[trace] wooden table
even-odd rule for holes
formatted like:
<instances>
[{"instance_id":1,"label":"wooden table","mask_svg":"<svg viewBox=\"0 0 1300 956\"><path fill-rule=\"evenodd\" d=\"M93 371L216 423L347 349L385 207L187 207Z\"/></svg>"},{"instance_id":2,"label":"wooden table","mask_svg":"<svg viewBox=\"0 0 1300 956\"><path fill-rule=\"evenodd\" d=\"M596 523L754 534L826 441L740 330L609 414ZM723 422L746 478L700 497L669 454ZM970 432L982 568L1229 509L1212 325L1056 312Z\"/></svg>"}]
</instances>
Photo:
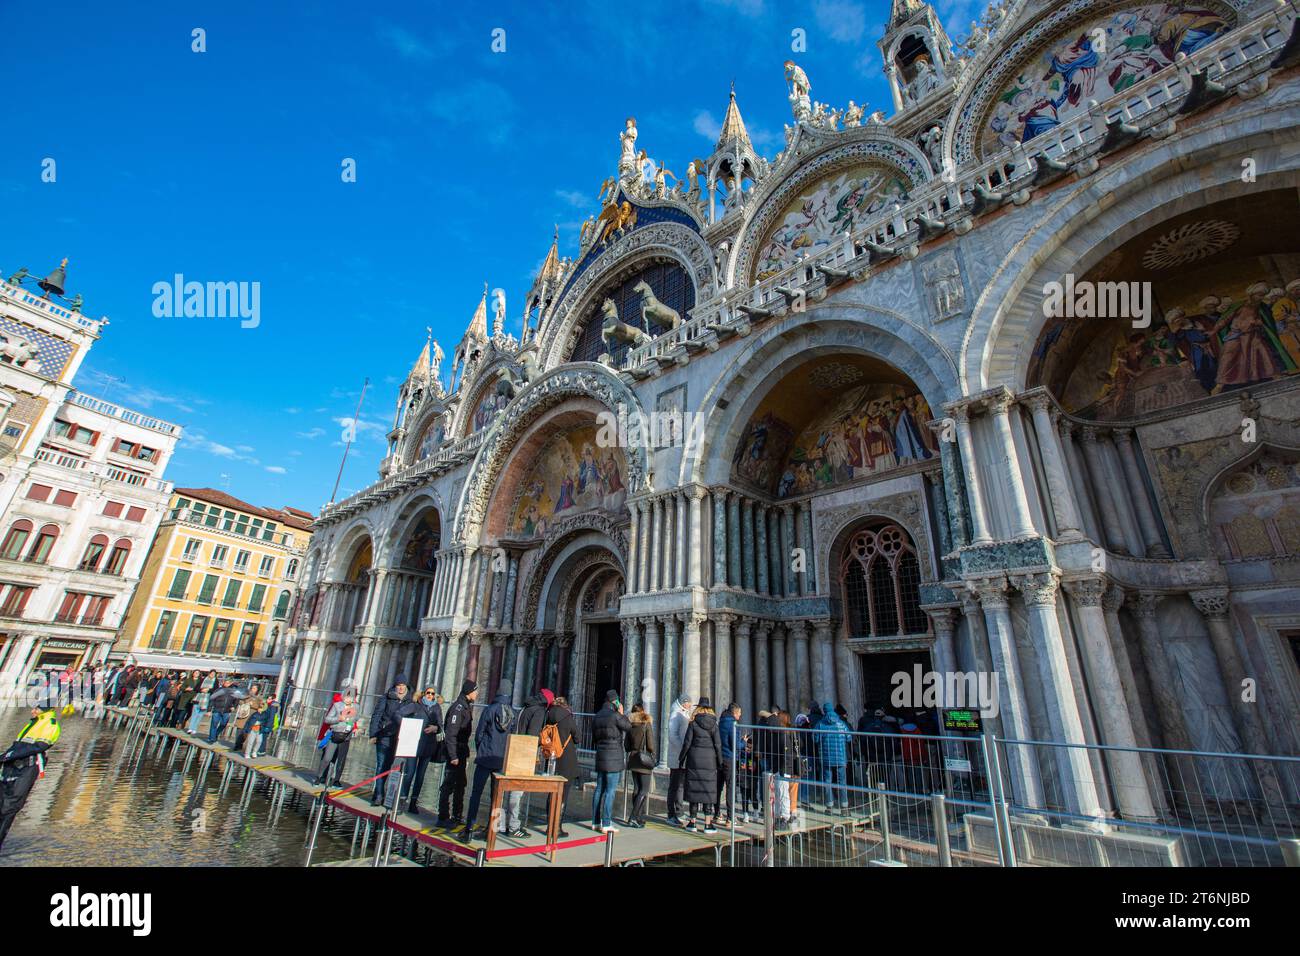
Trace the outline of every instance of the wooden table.
<instances>
[{"instance_id":1,"label":"wooden table","mask_svg":"<svg viewBox=\"0 0 1300 956\"><path fill-rule=\"evenodd\" d=\"M503 796L504 792L546 793L549 799L546 843L553 846L558 840L561 823L563 789L567 781L564 776L535 774L525 775L508 775L494 772L494 791L490 809L488 829L486 836L486 851L491 854L495 843ZM554 862L554 849L547 852L548 862Z\"/></svg>"}]
</instances>

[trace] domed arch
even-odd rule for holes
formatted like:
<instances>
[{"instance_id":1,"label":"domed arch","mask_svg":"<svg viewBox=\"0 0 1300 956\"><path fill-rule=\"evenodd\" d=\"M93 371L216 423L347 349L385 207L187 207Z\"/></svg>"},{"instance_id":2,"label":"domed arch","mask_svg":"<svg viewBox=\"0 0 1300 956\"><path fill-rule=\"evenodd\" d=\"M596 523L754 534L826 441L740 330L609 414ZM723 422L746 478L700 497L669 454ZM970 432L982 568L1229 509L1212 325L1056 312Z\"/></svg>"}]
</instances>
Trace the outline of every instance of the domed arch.
<instances>
[{"instance_id":1,"label":"domed arch","mask_svg":"<svg viewBox=\"0 0 1300 956\"><path fill-rule=\"evenodd\" d=\"M1207 553L1217 553L1221 560L1284 559L1300 556L1300 448L1271 443L1261 443L1236 460L1225 465L1205 483L1200 502L1200 516L1207 540ZM1266 505L1267 516L1258 514L1261 501Z\"/></svg>"},{"instance_id":2,"label":"domed arch","mask_svg":"<svg viewBox=\"0 0 1300 956\"><path fill-rule=\"evenodd\" d=\"M1087 0L1049 6L1029 22L1003 25L968 66L944 135L944 154L959 163L978 162L1017 142L1031 143L1035 129L1049 129L1087 109L1090 100L1105 101L1156 70L1172 64L1180 52L1192 52L1236 25L1245 0ZM1096 29L1106 30L1106 50L1094 52L1092 44ZM1091 70L1071 70L1073 63L1096 56Z\"/></svg>"},{"instance_id":3,"label":"domed arch","mask_svg":"<svg viewBox=\"0 0 1300 956\"><path fill-rule=\"evenodd\" d=\"M551 369L567 362L581 330L580 325L599 304L608 287L642 267L657 262L670 261L681 267L692 280L695 301L707 297L717 286L715 261L712 250L696 230L677 222L661 221L638 228L611 244L587 264L580 266L561 295L541 334L540 354L543 368Z\"/></svg>"},{"instance_id":4,"label":"domed arch","mask_svg":"<svg viewBox=\"0 0 1300 956\"><path fill-rule=\"evenodd\" d=\"M498 392L498 373L501 369L510 367L512 363L508 356L498 354L491 357L477 368L469 385L462 384L460 391L465 398L455 409L448 433L459 438L464 438L490 426L492 418L506 407L508 400L503 393Z\"/></svg>"},{"instance_id":5,"label":"domed arch","mask_svg":"<svg viewBox=\"0 0 1300 956\"><path fill-rule=\"evenodd\" d=\"M479 449L461 492L457 507L455 539L463 542L479 534L483 526L489 502L501 492L496 485L507 464L515 455L521 438L549 411L568 401L584 408L587 419L594 422L597 414L607 415L609 421L617 421L620 416L633 421L641 420L643 414L639 400L623 381L605 367L591 363L582 363L554 370L523 389L492 426ZM627 472L624 482L628 496L637 493L643 486L647 472L647 457L641 441L632 440L624 448Z\"/></svg>"},{"instance_id":6,"label":"domed arch","mask_svg":"<svg viewBox=\"0 0 1300 956\"><path fill-rule=\"evenodd\" d=\"M823 230L804 229L789 244L792 251L816 250L817 245L841 240L845 232L857 227L879 209L894 201L904 201L908 192L933 177L930 165L920 148L873 124L825 137L825 143L815 147L781 174L769 177L747 204L748 214L740 233L740 239L725 271L728 289L764 275L763 248L783 217L796 214L792 209L811 191L834 191L824 197L833 207L853 193L868 188L867 172L892 173L893 179L881 183L881 188L863 192L862 203L844 212L844 219ZM820 135L801 126L798 135L816 141Z\"/></svg>"},{"instance_id":7,"label":"domed arch","mask_svg":"<svg viewBox=\"0 0 1300 956\"><path fill-rule=\"evenodd\" d=\"M384 540L383 554L385 566L428 572L434 572L434 565L427 562L441 546L444 526L442 500L436 489L427 486L412 494L402 503L389 523L387 536Z\"/></svg>"},{"instance_id":8,"label":"domed arch","mask_svg":"<svg viewBox=\"0 0 1300 956\"><path fill-rule=\"evenodd\" d=\"M962 389L970 395L1001 384L1019 392L1027 386L1032 356L1049 321L1044 312L1045 289L1068 274L1082 277L1112 251L1157 223L1216 202L1237 199L1268 190L1293 189L1300 154L1273 144L1277 131L1289 124L1288 114L1254 100L1254 109L1239 105L1212 127L1179 134L1116 165L1106 167L1056 198L1007 258L995 270L976 301L961 345L960 372ZM1259 173L1254 183L1242 182L1240 163L1231 160L1248 156L1254 159ZM1104 209L1096 201L1102 194L1109 198Z\"/></svg>"},{"instance_id":9,"label":"domed arch","mask_svg":"<svg viewBox=\"0 0 1300 956\"><path fill-rule=\"evenodd\" d=\"M336 546L329 551L321 581L353 582L359 579L359 573L374 566L376 554L375 542L377 537L371 523L364 519L357 519L338 533Z\"/></svg>"},{"instance_id":10,"label":"domed arch","mask_svg":"<svg viewBox=\"0 0 1300 956\"><path fill-rule=\"evenodd\" d=\"M872 358L894 369L916 388L934 414L959 395L953 357L935 340L903 316L865 308L854 303L824 304L802 315L788 316L751 337L701 400L698 408L710 410L699 454L684 456L679 482L715 485L730 482L732 464L746 428L765 397L787 374L810 361L839 354Z\"/></svg>"}]
</instances>

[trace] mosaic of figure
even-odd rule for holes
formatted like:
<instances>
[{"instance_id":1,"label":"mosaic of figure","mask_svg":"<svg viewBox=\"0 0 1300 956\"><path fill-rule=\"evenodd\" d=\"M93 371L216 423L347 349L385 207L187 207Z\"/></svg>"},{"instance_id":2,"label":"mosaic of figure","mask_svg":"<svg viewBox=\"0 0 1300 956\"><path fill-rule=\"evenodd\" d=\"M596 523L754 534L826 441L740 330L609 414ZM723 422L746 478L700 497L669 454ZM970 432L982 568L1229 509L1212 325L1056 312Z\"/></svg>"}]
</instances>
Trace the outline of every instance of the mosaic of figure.
<instances>
[{"instance_id":1,"label":"mosaic of figure","mask_svg":"<svg viewBox=\"0 0 1300 956\"><path fill-rule=\"evenodd\" d=\"M626 497L625 473L626 465L621 451L616 448L601 448L597 441L597 429L593 426L577 429L554 439L543 450L526 478L510 525L511 533L526 537L544 535L551 521L566 514L595 510L617 512L623 508Z\"/></svg>"},{"instance_id":2,"label":"mosaic of figure","mask_svg":"<svg viewBox=\"0 0 1300 956\"><path fill-rule=\"evenodd\" d=\"M475 409L472 420L471 432L478 432L491 423L495 418L509 404L509 396L502 393L493 386L486 390Z\"/></svg>"},{"instance_id":3,"label":"mosaic of figure","mask_svg":"<svg viewBox=\"0 0 1300 956\"><path fill-rule=\"evenodd\" d=\"M844 390L840 398L819 414L791 442L788 427L770 413L749 423L732 464L738 474L782 498L825 489L913 462L938 456L937 438L924 425L933 417L925 399L912 389L894 385L870 384Z\"/></svg>"},{"instance_id":4,"label":"mosaic of figure","mask_svg":"<svg viewBox=\"0 0 1300 956\"><path fill-rule=\"evenodd\" d=\"M442 420L438 419L427 426L421 436L418 446L416 460L421 461L433 454L442 443L444 435Z\"/></svg>"},{"instance_id":5,"label":"mosaic of figure","mask_svg":"<svg viewBox=\"0 0 1300 956\"><path fill-rule=\"evenodd\" d=\"M1192 0L1131 6L1057 39L1021 69L1018 76L1002 90L983 125L983 149L986 154L1030 139L1059 125L1073 114L1086 110L1090 100L1103 101L1172 63L1179 52L1191 54L1231 27L1230 13L1216 4Z\"/></svg>"},{"instance_id":6,"label":"mosaic of figure","mask_svg":"<svg viewBox=\"0 0 1300 956\"><path fill-rule=\"evenodd\" d=\"M907 184L894 169L880 164L855 167L826 178L809 187L789 204L759 250L757 258L757 279L763 279L794 263L802 254L811 254L842 239L844 234L892 203L907 199Z\"/></svg>"},{"instance_id":7,"label":"mosaic of figure","mask_svg":"<svg viewBox=\"0 0 1300 956\"><path fill-rule=\"evenodd\" d=\"M1259 280L1203 297L1193 303L1173 305L1147 331L1118 327L1086 347L1068 379L1062 395L1066 407L1088 417L1108 420L1133 417L1201 398L1300 373L1300 279L1281 285ZM1051 360L1053 351L1064 349L1074 329L1063 319L1045 332L1034 354L1037 361Z\"/></svg>"},{"instance_id":8,"label":"mosaic of figure","mask_svg":"<svg viewBox=\"0 0 1300 956\"><path fill-rule=\"evenodd\" d=\"M436 553L440 545L440 535L436 517L433 512L427 512L408 539L403 552L402 567L417 570L432 572L436 566Z\"/></svg>"}]
</instances>

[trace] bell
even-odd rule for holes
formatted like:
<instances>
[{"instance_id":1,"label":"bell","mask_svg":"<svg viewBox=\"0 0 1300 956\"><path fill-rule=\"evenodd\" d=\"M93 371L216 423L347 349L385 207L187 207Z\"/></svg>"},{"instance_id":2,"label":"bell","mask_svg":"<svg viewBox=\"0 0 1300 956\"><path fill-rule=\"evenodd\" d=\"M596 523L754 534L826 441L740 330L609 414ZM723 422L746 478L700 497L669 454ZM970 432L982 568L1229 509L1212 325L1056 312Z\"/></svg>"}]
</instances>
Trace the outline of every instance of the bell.
<instances>
[{"instance_id":1,"label":"bell","mask_svg":"<svg viewBox=\"0 0 1300 956\"><path fill-rule=\"evenodd\" d=\"M52 293L60 296L64 295L64 284L66 280L66 266L68 259L64 258L56 269L49 275L38 283L47 296Z\"/></svg>"}]
</instances>

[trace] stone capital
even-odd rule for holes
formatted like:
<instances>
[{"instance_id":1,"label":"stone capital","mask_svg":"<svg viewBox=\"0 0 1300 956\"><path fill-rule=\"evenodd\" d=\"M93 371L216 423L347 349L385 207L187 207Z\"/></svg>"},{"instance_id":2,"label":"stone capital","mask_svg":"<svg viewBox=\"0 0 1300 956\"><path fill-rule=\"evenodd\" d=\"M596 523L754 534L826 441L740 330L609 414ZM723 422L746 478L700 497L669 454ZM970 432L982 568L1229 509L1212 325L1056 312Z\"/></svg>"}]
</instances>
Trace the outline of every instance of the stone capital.
<instances>
[{"instance_id":1,"label":"stone capital","mask_svg":"<svg viewBox=\"0 0 1300 956\"><path fill-rule=\"evenodd\" d=\"M1097 607L1101 606L1109 586L1107 580L1101 577L1087 577L1062 582L1062 586L1081 607Z\"/></svg>"},{"instance_id":2,"label":"stone capital","mask_svg":"<svg viewBox=\"0 0 1300 956\"><path fill-rule=\"evenodd\" d=\"M1040 607L1054 607L1059 584L1059 576L1052 572L1038 572L1029 574L1015 575L1012 580L1021 594L1026 605L1031 608Z\"/></svg>"},{"instance_id":3,"label":"stone capital","mask_svg":"<svg viewBox=\"0 0 1300 956\"><path fill-rule=\"evenodd\" d=\"M936 635L945 636L951 636L955 630L956 609L949 607L925 609L933 624Z\"/></svg>"},{"instance_id":4,"label":"stone capital","mask_svg":"<svg viewBox=\"0 0 1300 956\"><path fill-rule=\"evenodd\" d=\"M980 602L985 608L1008 608L1009 601L1007 593L1008 589L1008 582L1005 576L1000 575L967 581L970 593L977 595Z\"/></svg>"},{"instance_id":5,"label":"stone capital","mask_svg":"<svg viewBox=\"0 0 1300 956\"><path fill-rule=\"evenodd\" d=\"M1122 587L1112 584L1106 590L1102 598L1102 605L1107 614L1117 612L1124 603L1126 599L1126 593Z\"/></svg>"},{"instance_id":6,"label":"stone capital","mask_svg":"<svg viewBox=\"0 0 1300 956\"><path fill-rule=\"evenodd\" d=\"M1131 612L1141 622L1149 622L1154 623L1158 606L1164 595L1158 592L1143 591L1128 594L1127 599Z\"/></svg>"},{"instance_id":7,"label":"stone capital","mask_svg":"<svg viewBox=\"0 0 1300 956\"><path fill-rule=\"evenodd\" d=\"M996 415L1005 415L1016 402L1015 397L1007 390L1003 388L986 398L984 404L989 413Z\"/></svg>"},{"instance_id":8,"label":"stone capital","mask_svg":"<svg viewBox=\"0 0 1300 956\"><path fill-rule=\"evenodd\" d=\"M1230 609L1229 593L1227 589L1214 589L1202 591L1192 592L1190 596L1198 611L1210 621L1226 620Z\"/></svg>"},{"instance_id":9,"label":"stone capital","mask_svg":"<svg viewBox=\"0 0 1300 956\"><path fill-rule=\"evenodd\" d=\"M1041 391L1035 391L1021 397L1021 401L1033 412L1045 411L1050 415L1056 406L1051 397L1045 390Z\"/></svg>"},{"instance_id":10,"label":"stone capital","mask_svg":"<svg viewBox=\"0 0 1300 956\"><path fill-rule=\"evenodd\" d=\"M788 633L791 638L796 641L806 641L809 639L807 622L799 620L789 622L787 626Z\"/></svg>"},{"instance_id":11,"label":"stone capital","mask_svg":"<svg viewBox=\"0 0 1300 956\"><path fill-rule=\"evenodd\" d=\"M1091 444L1095 444L1102 438L1105 433L1105 429L1100 429L1094 426L1083 426L1080 430L1081 439L1084 443Z\"/></svg>"}]
</instances>

